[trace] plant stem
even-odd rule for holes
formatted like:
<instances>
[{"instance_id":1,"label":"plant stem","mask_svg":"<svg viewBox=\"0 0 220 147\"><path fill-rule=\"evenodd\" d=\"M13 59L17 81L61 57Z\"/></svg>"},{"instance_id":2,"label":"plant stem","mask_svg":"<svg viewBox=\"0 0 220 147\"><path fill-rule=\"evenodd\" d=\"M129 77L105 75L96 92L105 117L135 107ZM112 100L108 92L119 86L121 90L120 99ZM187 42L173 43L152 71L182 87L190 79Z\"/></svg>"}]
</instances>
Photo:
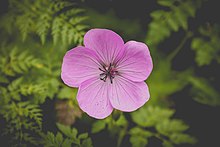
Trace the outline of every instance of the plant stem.
<instances>
[{"instance_id":1,"label":"plant stem","mask_svg":"<svg viewBox=\"0 0 220 147\"><path fill-rule=\"evenodd\" d=\"M175 50L169 54L167 59L170 61L172 61L172 60L179 52L183 47L187 40L193 36L193 33L189 31L189 32L186 33L186 35L182 40Z\"/></svg>"},{"instance_id":2,"label":"plant stem","mask_svg":"<svg viewBox=\"0 0 220 147\"><path fill-rule=\"evenodd\" d=\"M128 125L126 124L121 131L120 130L119 137L117 143L117 147L120 147L123 139L127 132L127 129Z\"/></svg>"}]
</instances>

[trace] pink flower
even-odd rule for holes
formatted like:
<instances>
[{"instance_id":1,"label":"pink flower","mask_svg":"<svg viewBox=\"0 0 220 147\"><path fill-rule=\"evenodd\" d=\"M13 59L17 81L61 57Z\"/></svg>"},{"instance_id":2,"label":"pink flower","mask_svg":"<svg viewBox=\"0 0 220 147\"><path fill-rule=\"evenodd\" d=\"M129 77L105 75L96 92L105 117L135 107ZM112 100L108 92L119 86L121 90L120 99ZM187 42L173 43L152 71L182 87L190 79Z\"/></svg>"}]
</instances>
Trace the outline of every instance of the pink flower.
<instances>
[{"instance_id":1,"label":"pink flower","mask_svg":"<svg viewBox=\"0 0 220 147\"><path fill-rule=\"evenodd\" d=\"M102 119L110 115L114 108L122 111L129 112L136 110L145 104L148 100L150 96L147 84L143 81L147 79L151 72L153 67L152 60L148 48L144 43L133 41L129 41L125 44L121 37L113 31L105 29L92 29L85 34L84 39L84 43L85 47L81 46L76 47L67 52L64 57L63 60L61 77L65 84L71 87L79 87L77 98L80 108L90 116L98 119Z\"/></svg>"}]
</instances>

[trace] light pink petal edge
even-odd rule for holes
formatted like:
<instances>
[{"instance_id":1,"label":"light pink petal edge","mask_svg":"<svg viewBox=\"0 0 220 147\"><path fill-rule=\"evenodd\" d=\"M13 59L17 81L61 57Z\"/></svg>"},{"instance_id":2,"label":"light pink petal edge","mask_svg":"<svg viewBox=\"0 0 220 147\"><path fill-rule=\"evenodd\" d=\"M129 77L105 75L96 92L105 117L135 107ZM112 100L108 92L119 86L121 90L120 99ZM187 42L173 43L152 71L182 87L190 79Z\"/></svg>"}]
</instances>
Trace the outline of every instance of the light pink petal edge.
<instances>
[{"instance_id":1,"label":"light pink petal edge","mask_svg":"<svg viewBox=\"0 0 220 147\"><path fill-rule=\"evenodd\" d=\"M109 94L110 96L110 101L113 107L114 108L122 111L129 112L133 111L141 107L142 106L149 100L150 96L147 84L144 82L134 82L129 80L122 77L116 77L114 80L114 82L111 86L110 84L111 89Z\"/></svg>"},{"instance_id":2,"label":"light pink petal edge","mask_svg":"<svg viewBox=\"0 0 220 147\"><path fill-rule=\"evenodd\" d=\"M133 81L140 82L146 80L150 74L153 68L153 64L151 56L148 48L146 44L139 42L134 41L130 41L126 43L124 48L124 52L117 64L117 68L120 74L124 77L129 79Z\"/></svg>"},{"instance_id":3,"label":"light pink petal edge","mask_svg":"<svg viewBox=\"0 0 220 147\"><path fill-rule=\"evenodd\" d=\"M107 83L102 81L99 79L93 78L82 83L79 88L77 96L77 100L81 109L85 112L90 116L99 119L103 119L110 115L112 113L113 109L113 108L109 100L108 93L108 85Z\"/></svg>"},{"instance_id":4,"label":"light pink petal edge","mask_svg":"<svg viewBox=\"0 0 220 147\"><path fill-rule=\"evenodd\" d=\"M91 78L95 77L99 77L100 72L98 68L99 68L98 58L96 56L95 52L91 50L84 47L77 47L68 51L65 55L63 59L62 67L61 72L61 77L65 84L66 84L71 87L79 87L80 84L85 81Z\"/></svg>"},{"instance_id":5,"label":"light pink petal edge","mask_svg":"<svg viewBox=\"0 0 220 147\"><path fill-rule=\"evenodd\" d=\"M112 31L107 29L91 29L85 34L84 39L84 46L95 51L99 57L105 65L109 65L112 61L114 61L116 57L123 48L124 46L124 42L122 38L119 35Z\"/></svg>"}]
</instances>

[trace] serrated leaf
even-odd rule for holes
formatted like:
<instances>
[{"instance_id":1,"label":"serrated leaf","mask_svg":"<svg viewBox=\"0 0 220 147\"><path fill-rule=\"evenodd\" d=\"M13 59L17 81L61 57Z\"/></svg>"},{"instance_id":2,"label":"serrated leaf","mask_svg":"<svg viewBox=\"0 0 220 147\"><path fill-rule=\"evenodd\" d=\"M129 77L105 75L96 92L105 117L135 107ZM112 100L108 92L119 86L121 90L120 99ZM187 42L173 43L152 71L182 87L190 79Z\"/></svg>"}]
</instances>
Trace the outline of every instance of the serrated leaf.
<instances>
[{"instance_id":1,"label":"serrated leaf","mask_svg":"<svg viewBox=\"0 0 220 147\"><path fill-rule=\"evenodd\" d=\"M66 126L58 123L56 124L57 126L63 134L70 138L75 139L76 139L76 138L78 131L74 128L72 129L68 126Z\"/></svg>"},{"instance_id":2,"label":"serrated leaf","mask_svg":"<svg viewBox=\"0 0 220 147\"><path fill-rule=\"evenodd\" d=\"M135 112L132 113L132 120L139 125L143 127L148 127L153 126L161 122L161 120L167 119L171 117L173 115L174 111L175 110L161 108L157 107L154 107L150 106L146 108L144 107L140 109Z\"/></svg>"},{"instance_id":3,"label":"serrated leaf","mask_svg":"<svg viewBox=\"0 0 220 147\"><path fill-rule=\"evenodd\" d=\"M69 139L65 139L63 143L62 142L62 147L71 147L72 141Z\"/></svg>"},{"instance_id":4,"label":"serrated leaf","mask_svg":"<svg viewBox=\"0 0 220 147\"><path fill-rule=\"evenodd\" d=\"M189 82L193 85L192 92L194 100L195 100L200 103L205 104L212 106L219 106L220 104L220 94L213 88L212 87L207 80L202 78L194 77L190 76L188 80L190 81Z\"/></svg>"},{"instance_id":5,"label":"serrated leaf","mask_svg":"<svg viewBox=\"0 0 220 147\"><path fill-rule=\"evenodd\" d=\"M173 13L172 15L171 13L167 19L167 22L172 30L176 31L174 32L178 31L179 26L178 23L174 17Z\"/></svg>"},{"instance_id":6,"label":"serrated leaf","mask_svg":"<svg viewBox=\"0 0 220 147\"><path fill-rule=\"evenodd\" d=\"M59 131L56 135L56 144L58 144L60 146L61 145L63 141L63 137L61 133Z\"/></svg>"},{"instance_id":7,"label":"serrated leaf","mask_svg":"<svg viewBox=\"0 0 220 147\"><path fill-rule=\"evenodd\" d=\"M187 134L186 134L175 133L171 135L170 138L175 144L179 144L186 143L195 144L196 143L196 139L193 137Z\"/></svg>"},{"instance_id":8,"label":"serrated leaf","mask_svg":"<svg viewBox=\"0 0 220 147\"><path fill-rule=\"evenodd\" d=\"M88 138L88 133L83 133L79 135L78 138L79 139L84 139Z\"/></svg>"},{"instance_id":9,"label":"serrated leaf","mask_svg":"<svg viewBox=\"0 0 220 147\"><path fill-rule=\"evenodd\" d=\"M92 142L91 138L86 138L88 139L83 140L81 146L84 147L92 147L93 145L92 146Z\"/></svg>"},{"instance_id":10,"label":"serrated leaf","mask_svg":"<svg viewBox=\"0 0 220 147\"><path fill-rule=\"evenodd\" d=\"M168 120L163 120L159 123L156 126L157 131L163 135L168 136L174 133L182 132L188 129L189 127L180 120L175 119L171 120L166 119Z\"/></svg>"},{"instance_id":11,"label":"serrated leaf","mask_svg":"<svg viewBox=\"0 0 220 147\"><path fill-rule=\"evenodd\" d=\"M139 127L135 127L133 128L129 131L129 135L130 134L133 136L141 136L145 138L148 138L152 136L154 134L152 132L145 130Z\"/></svg>"}]
</instances>

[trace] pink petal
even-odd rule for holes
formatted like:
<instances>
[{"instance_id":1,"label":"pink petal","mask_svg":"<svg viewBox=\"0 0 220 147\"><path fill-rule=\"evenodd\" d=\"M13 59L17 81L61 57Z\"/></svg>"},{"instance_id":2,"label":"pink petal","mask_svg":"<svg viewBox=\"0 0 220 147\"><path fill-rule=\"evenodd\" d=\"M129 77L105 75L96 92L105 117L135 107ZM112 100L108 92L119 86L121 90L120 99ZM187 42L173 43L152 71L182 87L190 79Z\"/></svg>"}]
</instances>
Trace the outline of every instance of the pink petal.
<instances>
[{"instance_id":1,"label":"pink petal","mask_svg":"<svg viewBox=\"0 0 220 147\"><path fill-rule=\"evenodd\" d=\"M86 33L84 37L84 41L85 47L86 47L95 51L99 57L103 62L106 65L108 65L114 61L116 56L119 54L120 50L122 50L124 46L124 43L122 39L119 35L114 32L110 30L104 29L92 29Z\"/></svg>"},{"instance_id":2,"label":"pink petal","mask_svg":"<svg viewBox=\"0 0 220 147\"><path fill-rule=\"evenodd\" d=\"M112 105L110 103L108 96L108 82L101 81L99 78L94 78L84 82L80 85L79 90L77 96L77 98L80 108L90 116L98 119L102 119L108 116L112 113L113 109Z\"/></svg>"},{"instance_id":3,"label":"pink petal","mask_svg":"<svg viewBox=\"0 0 220 147\"><path fill-rule=\"evenodd\" d=\"M100 65L99 66L98 60L95 53L91 50L84 47L77 47L73 49L72 49L66 53L63 59L62 69L61 73L61 77L65 84L66 84L71 87L79 87L80 84L85 81L91 78L95 77L99 77L100 71L99 69L98 69Z\"/></svg>"},{"instance_id":4,"label":"pink petal","mask_svg":"<svg viewBox=\"0 0 220 147\"><path fill-rule=\"evenodd\" d=\"M113 84L110 85L111 89L109 94L110 96L110 101L113 107L114 108L119 110L128 112L133 111L139 108L145 104L149 99L150 96L147 84L144 82L134 82L122 77L116 76L118 77L115 77Z\"/></svg>"},{"instance_id":5,"label":"pink petal","mask_svg":"<svg viewBox=\"0 0 220 147\"><path fill-rule=\"evenodd\" d=\"M147 78L150 74L152 70L153 66L152 60L148 47L143 43L134 41L130 41L125 44L125 51L121 58L118 62L117 64L117 68L120 74L124 77L129 79L133 81L140 82L146 80Z\"/></svg>"}]
</instances>

